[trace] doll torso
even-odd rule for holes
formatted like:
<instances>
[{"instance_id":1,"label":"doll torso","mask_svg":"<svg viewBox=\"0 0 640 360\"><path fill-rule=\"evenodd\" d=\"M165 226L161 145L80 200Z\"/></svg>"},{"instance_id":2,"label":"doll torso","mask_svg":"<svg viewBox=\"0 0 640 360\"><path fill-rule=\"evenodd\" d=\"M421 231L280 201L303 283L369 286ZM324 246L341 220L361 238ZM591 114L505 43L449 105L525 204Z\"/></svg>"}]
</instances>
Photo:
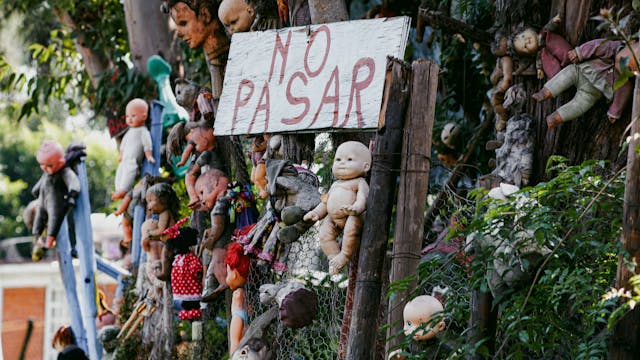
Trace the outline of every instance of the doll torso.
<instances>
[{"instance_id":1,"label":"doll torso","mask_svg":"<svg viewBox=\"0 0 640 360\"><path fill-rule=\"evenodd\" d=\"M353 204L356 200L358 190L361 182L365 182L364 178L358 177L358 178L347 180L336 180L332 185L328 194L327 207L328 214L334 219L341 219L349 216L341 209L342 206L348 206Z\"/></svg>"},{"instance_id":2,"label":"doll torso","mask_svg":"<svg viewBox=\"0 0 640 360\"><path fill-rule=\"evenodd\" d=\"M120 146L122 157L122 162L141 164L144 157L144 152L151 150L151 139L149 131L144 125L139 127L131 127L124 135Z\"/></svg>"}]
</instances>

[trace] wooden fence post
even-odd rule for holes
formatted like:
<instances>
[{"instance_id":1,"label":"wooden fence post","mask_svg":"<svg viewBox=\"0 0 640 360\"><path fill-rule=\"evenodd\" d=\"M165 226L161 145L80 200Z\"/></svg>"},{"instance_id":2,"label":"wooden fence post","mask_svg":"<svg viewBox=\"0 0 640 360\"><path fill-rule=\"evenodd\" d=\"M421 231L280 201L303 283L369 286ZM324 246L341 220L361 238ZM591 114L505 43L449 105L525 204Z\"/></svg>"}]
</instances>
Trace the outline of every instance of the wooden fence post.
<instances>
[{"instance_id":1,"label":"wooden fence post","mask_svg":"<svg viewBox=\"0 0 640 360\"><path fill-rule=\"evenodd\" d=\"M71 246L68 228L68 223L65 216L56 239L56 246L58 253L58 257L59 267L65 291L65 296L68 306L72 329L76 337L76 344L86 352L88 351L87 340L84 329L81 308L77 293L75 272L73 266L71 252Z\"/></svg>"},{"instance_id":2,"label":"wooden fence post","mask_svg":"<svg viewBox=\"0 0 640 360\"><path fill-rule=\"evenodd\" d=\"M89 195L87 176L84 157L76 167L76 172L80 181L81 189L74 208L74 219L76 239L76 245L78 252L80 264L79 268L82 281L83 300L82 304L82 316L84 320L84 327L86 334L88 346L88 355L90 359L102 359L102 345L97 336L96 320L97 312L96 294L97 288L95 280L96 266L96 261L94 253L94 247L90 214L91 213Z\"/></svg>"},{"instance_id":3,"label":"wooden fence post","mask_svg":"<svg viewBox=\"0 0 640 360\"><path fill-rule=\"evenodd\" d=\"M347 349L347 359L370 360L375 358L376 346L375 342L378 337L378 312L380 304L382 269L385 257L397 178L399 171L399 155L402 148L402 134L410 89L410 68L405 62L393 59L387 63L387 79L392 79L385 84L385 96L383 111L385 122L384 127L377 133L371 171L370 190L367 202L367 208L359 255L358 272L354 300L355 307L353 311Z\"/></svg>"},{"instance_id":4,"label":"wooden fence post","mask_svg":"<svg viewBox=\"0 0 640 360\"><path fill-rule=\"evenodd\" d=\"M638 273L637 266L640 260L640 163L636 149L640 144L640 140L636 138L636 134L640 133L640 122L638 118L640 114L640 79L636 76L633 100L632 116L631 139L629 143L626 173L622 229L621 240L623 244L623 252L629 254L630 260L636 262L636 272L629 271L624 258L624 254L620 253L616 281L616 287L633 291L629 283L629 279ZM637 359L640 352L640 307L636 306L633 310L626 314L614 328L612 339L610 343L608 356L609 360Z\"/></svg>"},{"instance_id":5,"label":"wooden fence post","mask_svg":"<svg viewBox=\"0 0 640 360\"><path fill-rule=\"evenodd\" d=\"M391 266L390 283L416 274L423 242L424 212L428 188L429 176L432 132L435 114L435 105L439 67L435 62L427 60L419 60L412 63L412 79L409 115L406 122L404 136L402 147L402 160L396 213L397 221L395 229ZM392 337L403 329L403 309L416 286L417 277L413 276L410 286L406 290L397 292L390 298L388 310L387 353L399 344L402 338Z\"/></svg>"}]
</instances>

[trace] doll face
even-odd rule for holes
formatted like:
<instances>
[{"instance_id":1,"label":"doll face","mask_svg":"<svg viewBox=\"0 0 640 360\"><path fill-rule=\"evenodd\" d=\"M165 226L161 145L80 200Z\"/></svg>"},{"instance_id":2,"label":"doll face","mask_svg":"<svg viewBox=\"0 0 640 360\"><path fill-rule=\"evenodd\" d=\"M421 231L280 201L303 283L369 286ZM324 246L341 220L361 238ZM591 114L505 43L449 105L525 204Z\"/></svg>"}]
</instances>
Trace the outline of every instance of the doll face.
<instances>
[{"instance_id":1,"label":"doll face","mask_svg":"<svg viewBox=\"0 0 640 360\"><path fill-rule=\"evenodd\" d=\"M158 197L155 193L147 193L146 195L147 211L154 214L159 214L166 210L168 208L167 207L164 201Z\"/></svg>"},{"instance_id":2,"label":"doll face","mask_svg":"<svg viewBox=\"0 0 640 360\"><path fill-rule=\"evenodd\" d=\"M126 122L128 126L133 127L137 127L144 126L147 116L148 107L142 100L138 99L134 99L126 105ZM136 100L141 100L137 102Z\"/></svg>"},{"instance_id":3,"label":"doll face","mask_svg":"<svg viewBox=\"0 0 640 360\"><path fill-rule=\"evenodd\" d=\"M196 127L190 131L191 140L195 143L195 150L200 153L207 150L213 150L215 143L215 137L213 134L213 128L200 127Z\"/></svg>"},{"instance_id":4,"label":"doll face","mask_svg":"<svg viewBox=\"0 0 640 360\"><path fill-rule=\"evenodd\" d=\"M499 56L506 56L508 53L508 41L507 37L503 36L500 36L500 37L496 39L494 43L492 45L492 49L491 49L494 55Z\"/></svg>"},{"instance_id":5,"label":"doll face","mask_svg":"<svg viewBox=\"0 0 640 360\"><path fill-rule=\"evenodd\" d=\"M178 36L184 40L191 49L197 48L203 45L208 36L210 36L213 32L216 22L212 20L208 10L204 7L201 8L199 16L196 16L196 13L183 2L177 2L171 9L171 16L175 23Z\"/></svg>"},{"instance_id":6,"label":"doll face","mask_svg":"<svg viewBox=\"0 0 640 360\"><path fill-rule=\"evenodd\" d=\"M245 284L246 280L246 279L239 274L237 270L233 269L227 264L226 266L227 270L227 273L225 281L231 290L235 290Z\"/></svg>"},{"instance_id":7,"label":"doll face","mask_svg":"<svg viewBox=\"0 0 640 360\"><path fill-rule=\"evenodd\" d=\"M41 149L38 153L36 157L39 164L42 170L46 173L50 175L55 174L65 166L64 154L57 149Z\"/></svg>"},{"instance_id":8,"label":"doll face","mask_svg":"<svg viewBox=\"0 0 640 360\"><path fill-rule=\"evenodd\" d=\"M532 29L527 29L517 34L513 39L513 45L516 52L523 55L532 55L536 54L539 48L538 39L538 34Z\"/></svg>"},{"instance_id":9,"label":"doll face","mask_svg":"<svg viewBox=\"0 0 640 360\"><path fill-rule=\"evenodd\" d=\"M342 180L352 179L363 176L370 169L371 157L368 148L363 144L358 142L351 141L343 143L339 146L336 152L332 168L333 173L336 178Z\"/></svg>"},{"instance_id":10,"label":"doll face","mask_svg":"<svg viewBox=\"0 0 640 360\"><path fill-rule=\"evenodd\" d=\"M428 324L434 314L444 311L443 310L443 306L434 298L425 296L421 296L411 301L405 306L403 314L404 322L404 333L408 336L413 334L413 340L418 341L423 341L431 339L440 331L444 329L445 325L444 320L434 325L429 326ZM422 327L419 331L418 329Z\"/></svg>"},{"instance_id":11,"label":"doll face","mask_svg":"<svg viewBox=\"0 0 640 360\"><path fill-rule=\"evenodd\" d=\"M245 32L249 30L255 18L255 12L253 7L244 0L224 0L220 5L218 12L218 16L221 21L227 28L231 34L238 32Z\"/></svg>"}]
</instances>

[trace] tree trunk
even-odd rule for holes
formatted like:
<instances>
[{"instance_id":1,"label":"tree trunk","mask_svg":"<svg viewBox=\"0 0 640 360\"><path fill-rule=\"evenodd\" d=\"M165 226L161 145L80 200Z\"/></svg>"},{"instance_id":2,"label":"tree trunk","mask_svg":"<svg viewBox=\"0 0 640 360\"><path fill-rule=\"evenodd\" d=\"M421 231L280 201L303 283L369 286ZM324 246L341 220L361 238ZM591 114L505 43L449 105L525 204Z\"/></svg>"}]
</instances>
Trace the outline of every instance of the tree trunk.
<instances>
[{"instance_id":1,"label":"tree trunk","mask_svg":"<svg viewBox=\"0 0 640 360\"><path fill-rule=\"evenodd\" d=\"M75 40L76 49L81 56L84 67L91 81L92 86L96 88L99 81L99 75L111 67L110 61L104 52L85 46L85 37L83 33L79 33ZM68 13L59 9L54 7L53 10L56 16L63 25L74 31L79 31L78 26Z\"/></svg>"},{"instance_id":2,"label":"tree trunk","mask_svg":"<svg viewBox=\"0 0 640 360\"><path fill-rule=\"evenodd\" d=\"M640 161L637 151L640 141L632 136L628 149L623 215L623 222L621 239L623 246L624 252L630 254L628 259L620 253L616 281L616 288L625 288L633 293L633 289L629 282L630 278L638 273L629 269L628 262L632 261L636 263L640 261ZM640 307L635 307L631 312L627 313L615 327L609 349L609 359L615 360L620 359L637 359L640 349ZM632 118L637 120L633 123L631 130L632 135L640 133L640 123L637 119L640 114L640 79L636 78L633 105L633 113Z\"/></svg>"},{"instance_id":3,"label":"tree trunk","mask_svg":"<svg viewBox=\"0 0 640 360\"><path fill-rule=\"evenodd\" d=\"M315 24L321 24L333 22L345 21L349 19L347 9L344 0L308 0L310 14L312 23Z\"/></svg>"},{"instance_id":4,"label":"tree trunk","mask_svg":"<svg viewBox=\"0 0 640 360\"><path fill-rule=\"evenodd\" d=\"M146 1L124 0L124 9L132 60L137 68L143 73L147 73L147 59L153 55L159 55L169 63L173 63L174 54L170 51L171 39L169 32L169 22L168 15L160 11L161 1Z\"/></svg>"}]
</instances>

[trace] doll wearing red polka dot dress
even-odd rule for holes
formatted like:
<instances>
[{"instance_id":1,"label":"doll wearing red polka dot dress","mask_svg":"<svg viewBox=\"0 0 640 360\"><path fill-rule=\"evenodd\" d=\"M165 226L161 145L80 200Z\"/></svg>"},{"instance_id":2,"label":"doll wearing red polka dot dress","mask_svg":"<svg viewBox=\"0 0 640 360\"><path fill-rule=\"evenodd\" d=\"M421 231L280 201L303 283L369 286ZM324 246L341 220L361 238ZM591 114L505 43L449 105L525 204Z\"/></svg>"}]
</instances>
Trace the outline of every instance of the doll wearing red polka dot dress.
<instances>
[{"instance_id":1,"label":"doll wearing red polka dot dress","mask_svg":"<svg viewBox=\"0 0 640 360\"><path fill-rule=\"evenodd\" d=\"M180 310L177 316L182 320L199 320L201 316L200 303L202 288L202 280L203 266L199 259L189 248L197 243L197 230L189 227L183 227L178 230L175 237L168 240L166 245L173 251L174 256L171 271L171 282L174 301Z\"/></svg>"}]
</instances>

